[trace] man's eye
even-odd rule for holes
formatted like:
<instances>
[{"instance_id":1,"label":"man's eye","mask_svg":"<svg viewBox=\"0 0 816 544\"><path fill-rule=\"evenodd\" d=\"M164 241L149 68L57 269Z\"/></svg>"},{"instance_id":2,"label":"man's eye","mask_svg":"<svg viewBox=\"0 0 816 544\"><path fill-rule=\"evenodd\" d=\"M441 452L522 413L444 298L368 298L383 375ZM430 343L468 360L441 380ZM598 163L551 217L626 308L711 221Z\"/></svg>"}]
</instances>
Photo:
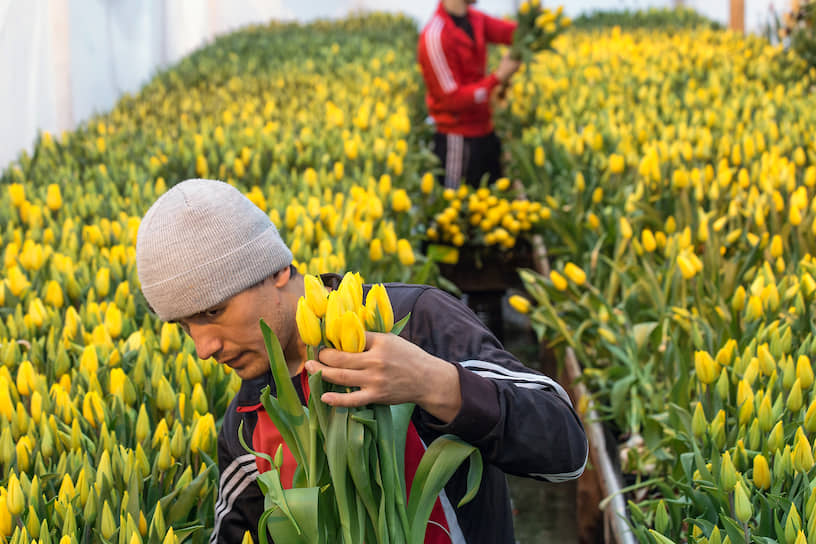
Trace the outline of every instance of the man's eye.
<instances>
[{"instance_id":1,"label":"man's eye","mask_svg":"<svg viewBox=\"0 0 816 544\"><path fill-rule=\"evenodd\" d=\"M217 309L211 309L204 311L204 315L209 318L217 317L222 311L223 310L219 308Z\"/></svg>"}]
</instances>

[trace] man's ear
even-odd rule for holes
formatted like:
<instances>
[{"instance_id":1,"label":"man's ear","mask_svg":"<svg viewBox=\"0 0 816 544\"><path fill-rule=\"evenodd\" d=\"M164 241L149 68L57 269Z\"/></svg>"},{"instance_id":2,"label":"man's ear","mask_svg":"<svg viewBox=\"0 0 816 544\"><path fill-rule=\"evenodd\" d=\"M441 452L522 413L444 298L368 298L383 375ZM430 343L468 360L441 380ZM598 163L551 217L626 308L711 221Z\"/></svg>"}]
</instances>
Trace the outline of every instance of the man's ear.
<instances>
[{"instance_id":1,"label":"man's ear","mask_svg":"<svg viewBox=\"0 0 816 544\"><path fill-rule=\"evenodd\" d=\"M288 266L281 270L272 277L275 287L281 288L286 285L291 278L291 266Z\"/></svg>"}]
</instances>

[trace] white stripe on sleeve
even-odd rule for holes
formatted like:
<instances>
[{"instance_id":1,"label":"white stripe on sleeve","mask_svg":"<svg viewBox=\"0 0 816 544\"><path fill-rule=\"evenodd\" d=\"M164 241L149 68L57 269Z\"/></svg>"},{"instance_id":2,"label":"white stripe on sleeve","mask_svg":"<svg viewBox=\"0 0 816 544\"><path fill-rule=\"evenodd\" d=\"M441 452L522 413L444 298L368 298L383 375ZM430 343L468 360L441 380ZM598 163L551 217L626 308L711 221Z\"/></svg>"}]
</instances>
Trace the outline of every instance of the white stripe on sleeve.
<instances>
[{"instance_id":1,"label":"white stripe on sleeve","mask_svg":"<svg viewBox=\"0 0 816 544\"><path fill-rule=\"evenodd\" d=\"M435 16L429 24L428 30L425 35L425 42L433 70L442 89L446 93L450 93L456 90L457 85L446 59L442 45L440 36L444 23L440 17Z\"/></svg>"}]
</instances>

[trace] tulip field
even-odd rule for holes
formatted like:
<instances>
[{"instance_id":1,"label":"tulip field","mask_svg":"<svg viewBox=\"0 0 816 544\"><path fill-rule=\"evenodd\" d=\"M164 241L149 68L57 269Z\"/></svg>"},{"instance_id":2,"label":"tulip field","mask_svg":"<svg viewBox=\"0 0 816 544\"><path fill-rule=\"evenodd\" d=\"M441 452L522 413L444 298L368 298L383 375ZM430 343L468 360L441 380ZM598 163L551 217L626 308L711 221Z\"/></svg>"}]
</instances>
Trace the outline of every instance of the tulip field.
<instances>
[{"instance_id":1,"label":"tulip field","mask_svg":"<svg viewBox=\"0 0 816 544\"><path fill-rule=\"evenodd\" d=\"M405 281L445 285L428 242L502 257L536 233L544 240L553 272L520 271L530 304L519 303L541 339L560 354L569 346L581 362L589 395L578 407L585 414L590 405L620 439L629 521L640 542L816 543L816 452L815 326L810 305L816 296L816 71L783 47L758 37L735 34L678 11L685 25L663 26L661 19L574 26L516 76L495 116L508 153L507 178L479 189L442 190L435 182L422 83L415 57L417 30L414 22L398 15L372 14L306 25L271 23L226 35L153 78L141 91L68 133L42 133L32 151L0 167L0 362L0 541L11 543L207 543L217 497L216 434L226 407L241 382L227 367L197 357L192 343L175 324L163 324L148 311L137 280L133 247L141 215L168 186L191 177L217 178L235 184L277 224L302 273L355 271L368 282Z\"/></svg>"}]
</instances>

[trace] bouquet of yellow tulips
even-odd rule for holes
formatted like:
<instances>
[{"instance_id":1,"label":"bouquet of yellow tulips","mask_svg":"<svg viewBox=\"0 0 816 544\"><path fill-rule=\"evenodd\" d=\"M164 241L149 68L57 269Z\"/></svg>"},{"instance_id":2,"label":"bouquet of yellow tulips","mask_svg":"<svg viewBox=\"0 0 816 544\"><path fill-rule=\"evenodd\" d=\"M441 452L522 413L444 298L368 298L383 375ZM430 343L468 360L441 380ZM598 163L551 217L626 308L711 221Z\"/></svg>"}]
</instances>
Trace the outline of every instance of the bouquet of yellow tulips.
<instances>
[{"instance_id":1,"label":"bouquet of yellow tulips","mask_svg":"<svg viewBox=\"0 0 816 544\"><path fill-rule=\"evenodd\" d=\"M510 55L515 59L529 64L536 53L543 51L553 51L553 42L561 33L564 29L570 26L571 19L563 14L563 6L559 6L555 11L541 6L539 0L529 0L522 3L516 16L518 24L514 34L513 43L510 50Z\"/></svg>"},{"instance_id":2,"label":"bouquet of yellow tulips","mask_svg":"<svg viewBox=\"0 0 816 544\"><path fill-rule=\"evenodd\" d=\"M291 490L282 487L279 471L283 460L282 445L273 457L253 452L271 462L273 469L260 475L258 482L269 506L258 523L261 542L267 542L267 530L276 542L299 543L380 543L385 542L422 543L434 502L447 481L463 461L470 459L468 482L472 483L460 505L470 501L477 491L483 468L479 450L451 435L443 435L432 442L421 459L411 487L410 500L406 498L404 455L406 436L414 406L409 404L391 406L373 405L358 408L330 407L320 400L323 393L338 387L323 381L319 372L310 377L308 407L302 406L291 381L280 345L270 328L262 321L262 326L278 396L272 396L268 387L262 393L262 403L297 461ZM318 276L305 275L305 294L298 302L296 320L301 338L307 344L310 358L316 358L317 349L324 346L349 352L362 352L365 348L365 331L399 334L411 314L396 323L385 287L381 284L372 286L363 302L363 280L359 274L346 273L337 290L328 293Z\"/></svg>"}]
</instances>

